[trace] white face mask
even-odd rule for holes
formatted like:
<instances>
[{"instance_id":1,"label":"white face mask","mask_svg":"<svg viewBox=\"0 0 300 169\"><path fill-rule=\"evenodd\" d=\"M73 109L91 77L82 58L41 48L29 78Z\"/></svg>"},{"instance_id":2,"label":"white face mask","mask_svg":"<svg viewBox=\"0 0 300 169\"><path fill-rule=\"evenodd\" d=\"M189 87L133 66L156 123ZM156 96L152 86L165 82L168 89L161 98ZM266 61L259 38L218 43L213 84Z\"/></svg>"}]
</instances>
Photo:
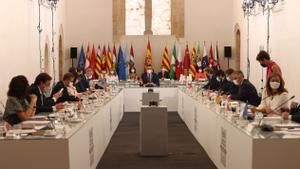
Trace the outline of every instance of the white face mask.
<instances>
[{"instance_id":1,"label":"white face mask","mask_svg":"<svg viewBox=\"0 0 300 169\"><path fill-rule=\"evenodd\" d=\"M219 82L221 82L221 79L218 77L215 79Z\"/></svg>"},{"instance_id":2,"label":"white face mask","mask_svg":"<svg viewBox=\"0 0 300 169\"><path fill-rule=\"evenodd\" d=\"M197 62L197 66L200 67L201 67L201 62Z\"/></svg>"},{"instance_id":3,"label":"white face mask","mask_svg":"<svg viewBox=\"0 0 300 169\"><path fill-rule=\"evenodd\" d=\"M235 85L239 85L238 81L237 80L233 80L233 82Z\"/></svg>"},{"instance_id":4,"label":"white face mask","mask_svg":"<svg viewBox=\"0 0 300 169\"><path fill-rule=\"evenodd\" d=\"M227 81L232 81L228 75L227 78L226 76Z\"/></svg>"},{"instance_id":5,"label":"white face mask","mask_svg":"<svg viewBox=\"0 0 300 169\"><path fill-rule=\"evenodd\" d=\"M73 82L70 82L69 85L71 88L73 86Z\"/></svg>"},{"instance_id":6,"label":"white face mask","mask_svg":"<svg viewBox=\"0 0 300 169\"><path fill-rule=\"evenodd\" d=\"M163 68L162 71L163 72L165 72L167 70Z\"/></svg>"},{"instance_id":7,"label":"white face mask","mask_svg":"<svg viewBox=\"0 0 300 169\"><path fill-rule=\"evenodd\" d=\"M135 73L135 70L133 69L131 69L131 73Z\"/></svg>"},{"instance_id":8,"label":"white face mask","mask_svg":"<svg viewBox=\"0 0 300 169\"><path fill-rule=\"evenodd\" d=\"M275 90L279 89L280 85L280 83L278 82L270 82L270 87Z\"/></svg>"},{"instance_id":9,"label":"white face mask","mask_svg":"<svg viewBox=\"0 0 300 169\"><path fill-rule=\"evenodd\" d=\"M147 71L148 74L151 74L152 72L151 68L150 70L149 68Z\"/></svg>"},{"instance_id":10,"label":"white face mask","mask_svg":"<svg viewBox=\"0 0 300 169\"><path fill-rule=\"evenodd\" d=\"M199 73L203 73L203 70L201 69L198 70Z\"/></svg>"}]
</instances>

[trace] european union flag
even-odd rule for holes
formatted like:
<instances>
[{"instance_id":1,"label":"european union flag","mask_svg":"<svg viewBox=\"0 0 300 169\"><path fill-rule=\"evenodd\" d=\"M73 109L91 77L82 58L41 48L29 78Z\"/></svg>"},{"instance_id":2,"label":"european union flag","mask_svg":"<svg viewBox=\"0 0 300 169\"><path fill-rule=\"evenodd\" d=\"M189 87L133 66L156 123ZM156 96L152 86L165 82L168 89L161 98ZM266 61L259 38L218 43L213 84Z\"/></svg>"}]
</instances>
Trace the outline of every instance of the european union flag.
<instances>
[{"instance_id":1,"label":"european union flag","mask_svg":"<svg viewBox=\"0 0 300 169\"><path fill-rule=\"evenodd\" d=\"M85 59L86 61L85 56L84 50L82 45L81 49L80 54L80 56L78 62L78 67L77 65L78 69L83 70L85 69Z\"/></svg>"},{"instance_id":2,"label":"european union flag","mask_svg":"<svg viewBox=\"0 0 300 169\"><path fill-rule=\"evenodd\" d=\"M118 67L117 71L118 69L118 74L119 80L126 80L126 64L123 56L123 52L121 46L119 47L118 56Z\"/></svg>"}]
</instances>

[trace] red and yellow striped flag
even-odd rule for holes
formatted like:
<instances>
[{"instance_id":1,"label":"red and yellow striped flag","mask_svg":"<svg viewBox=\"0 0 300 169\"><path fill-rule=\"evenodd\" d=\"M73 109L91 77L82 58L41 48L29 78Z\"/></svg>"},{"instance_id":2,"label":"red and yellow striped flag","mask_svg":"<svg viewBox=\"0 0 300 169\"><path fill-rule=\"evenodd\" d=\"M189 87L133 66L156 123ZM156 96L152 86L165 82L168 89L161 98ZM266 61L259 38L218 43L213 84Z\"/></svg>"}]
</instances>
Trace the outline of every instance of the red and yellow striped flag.
<instances>
[{"instance_id":1,"label":"red and yellow striped flag","mask_svg":"<svg viewBox=\"0 0 300 169\"><path fill-rule=\"evenodd\" d=\"M152 65L153 67L152 55L150 41L148 40L147 48L146 53L145 61L144 66L144 70L146 73L147 67L148 65Z\"/></svg>"},{"instance_id":2,"label":"red and yellow striped flag","mask_svg":"<svg viewBox=\"0 0 300 169\"><path fill-rule=\"evenodd\" d=\"M164 54L163 55L162 64L166 69L169 73L170 71L170 62L169 55L167 47L165 47Z\"/></svg>"},{"instance_id":3,"label":"red and yellow striped flag","mask_svg":"<svg viewBox=\"0 0 300 169\"><path fill-rule=\"evenodd\" d=\"M100 78L99 77L101 73L101 49L99 44L97 51L97 57L96 58L95 67L94 71L96 75L96 78Z\"/></svg>"},{"instance_id":4,"label":"red and yellow striped flag","mask_svg":"<svg viewBox=\"0 0 300 169\"><path fill-rule=\"evenodd\" d=\"M106 62L107 60L106 65L107 63L107 71L111 71L113 66L112 54L109 45L108 47L107 58Z\"/></svg>"},{"instance_id":5,"label":"red and yellow striped flag","mask_svg":"<svg viewBox=\"0 0 300 169\"><path fill-rule=\"evenodd\" d=\"M191 73L193 77L195 77L196 71L197 73L195 60L197 57L197 55L195 47L192 49L192 56L191 54L192 59L191 57L190 69L190 73Z\"/></svg>"}]
</instances>

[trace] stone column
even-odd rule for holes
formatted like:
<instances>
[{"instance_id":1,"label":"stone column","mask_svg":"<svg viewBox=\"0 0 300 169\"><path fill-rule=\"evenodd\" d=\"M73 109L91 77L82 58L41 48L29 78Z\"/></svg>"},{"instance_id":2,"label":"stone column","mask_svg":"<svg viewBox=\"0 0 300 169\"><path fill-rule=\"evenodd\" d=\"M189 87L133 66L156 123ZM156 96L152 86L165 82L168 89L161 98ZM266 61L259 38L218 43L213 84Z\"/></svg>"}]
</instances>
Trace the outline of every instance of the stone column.
<instances>
[{"instance_id":1,"label":"stone column","mask_svg":"<svg viewBox=\"0 0 300 169\"><path fill-rule=\"evenodd\" d=\"M125 0L113 0L113 34L113 41L118 42L120 41L121 36L125 35Z\"/></svg>"},{"instance_id":2,"label":"stone column","mask_svg":"<svg viewBox=\"0 0 300 169\"><path fill-rule=\"evenodd\" d=\"M152 28L152 0L145 0L145 30L144 35L153 35Z\"/></svg>"},{"instance_id":3,"label":"stone column","mask_svg":"<svg viewBox=\"0 0 300 169\"><path fill-rule=\"evenodd\" d=\"M185 15L184 8L184 0L171 0L171 34L176 36L178 38L184 38L184 13Z\"/></svg>"}]
</instances>

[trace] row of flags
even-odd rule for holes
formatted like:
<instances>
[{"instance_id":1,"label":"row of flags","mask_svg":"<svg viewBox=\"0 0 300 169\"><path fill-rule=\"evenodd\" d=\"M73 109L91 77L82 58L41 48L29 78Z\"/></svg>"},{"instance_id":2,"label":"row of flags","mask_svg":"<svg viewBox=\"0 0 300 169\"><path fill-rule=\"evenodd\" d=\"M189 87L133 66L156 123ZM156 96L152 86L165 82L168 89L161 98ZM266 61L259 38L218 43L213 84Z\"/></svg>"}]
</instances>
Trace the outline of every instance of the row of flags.
<instances>
[{"instance_id":1,"label":"row of flags","mask_svg":"<svg viewBox=\"0 0 300 169\"><path fill-rule=\"evenodd\" d=\"M120 80L127 80L128 75L131 68L135 66L134 57L134 50L131 44L130 51L126 45L124 53L121 46L119 46L118 53L114 44L112 51L109 45L106 47L105 44L101 50L100 44L96 50L93 44L91 51L89 44L85 52L82 44L78 63L78 69L84 70L90 67L94 72L94 78L98 78L101 74L104 69L107 72L112 71L116 71L118 75ZM211 44L209 55L207 54L205 42L202 51L199 43L198 42L197 51L195 45L190 52L188 44L186 45L183 62L182 60L180 47L178 50L175 43L170 57L168 48L166 46L163 53L162 64L165 68L170 74L170 78L175 80L179 78L182 73L184 69L188 69L191 75L194 77L198 71L200 69L204 70L205 68L212 67L220 69L219 58L218 45L217 43L215 47ZM144 66L144 70L146 73L147 66L150 65L154 66L153 61L150 41L148 40L145 58Z\"/></svg>"},{"instance_id":2,"label":"row of flags","mask_svg":"<svg viewBox=\"0 0 300 169\"><path fill-rule=\"evenodd\" d=\"M108 72L112 71L116 71L118 75L120 80L127 80L128 74L129 69L134 66L134 52L133 47L131 44L130 53L128 47L126 46L125 52L124 54L121 46L119 46L118 53L117 52L116 47L114 44L112 51L109 45L106 47L105 44L101 50L100 44L96 50L93 44L91 51L89 44L85 52L84 49L83 44L81 47L80 54L77 67L81 70L84 70L88 68L92 69L94 72L94 78L96 79L101 76L103 70L104 71Z\"/></svg>"}]
</instances>

